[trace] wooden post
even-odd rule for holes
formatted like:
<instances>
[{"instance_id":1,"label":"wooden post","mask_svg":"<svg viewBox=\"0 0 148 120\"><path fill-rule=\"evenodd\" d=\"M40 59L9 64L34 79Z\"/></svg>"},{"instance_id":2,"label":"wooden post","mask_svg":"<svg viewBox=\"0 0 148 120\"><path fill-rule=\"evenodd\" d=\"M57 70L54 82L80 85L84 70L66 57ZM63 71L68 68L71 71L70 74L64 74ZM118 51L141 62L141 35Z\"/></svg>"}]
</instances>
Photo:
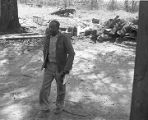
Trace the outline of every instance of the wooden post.
<instances>
[{"instance_id":1,"label":"wooden post","mask_svg":"<svg viewBox=\"0 0 148 120\"><path fill-rule=\"evenodd\" d=\"M139 19L139 24L137 40L136 56L135 67L134 76L133 87L132 98L131 107L130 120L148 120L148 21L148 12L147 14L148 8L148 2L146 1L142 1L140 2Z\"/></svg>"},{"instance_id":2,"label":"wooden post","mask_svg":"<svg viewBox=\"0 0 148 120\"><path fill-rule=\"evenodd\" d=\"M1 16L1 0L0 1L0 18Z\"/></svg>"}]
</instances>

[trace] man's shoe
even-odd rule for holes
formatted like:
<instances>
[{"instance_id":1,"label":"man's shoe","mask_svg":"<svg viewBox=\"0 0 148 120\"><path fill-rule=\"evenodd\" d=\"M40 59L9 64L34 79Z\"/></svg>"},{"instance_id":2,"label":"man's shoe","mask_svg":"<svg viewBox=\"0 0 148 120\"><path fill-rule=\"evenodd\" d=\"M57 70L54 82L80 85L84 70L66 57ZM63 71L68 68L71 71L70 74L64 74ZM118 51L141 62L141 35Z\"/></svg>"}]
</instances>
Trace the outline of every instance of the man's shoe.
<instances>
[{"instance_id":1,"label":"man's shoe","mask_svg":"<svg viewBox=\"0 0 148 120\"><path fill-rule=\"evenodd\" d=\"M50 112L49 108L48 110L41 110L38 114L38 118L43 118L47 117L48 113Z\"/></svg>"},{"instance_id":2,"label":"man's shoe","mask_svg":"<svg viewBox=\"0 0 148 120\"><path fill-rule=\"evenodd\" d=\"M48 110L40 110L44 113L49 113L50 111L50 109L46 109Z\"/></svg>"},{"instance_id":3,"label":"man's shoe","mask_svg":"<svg viewBox=\"0 0 148 120\"><path fill-rule=\"evenodd\" d=\"M56 108L54 113L56 114L60 114L64 109L62 108Z\"/></svg>"}]
</instances>

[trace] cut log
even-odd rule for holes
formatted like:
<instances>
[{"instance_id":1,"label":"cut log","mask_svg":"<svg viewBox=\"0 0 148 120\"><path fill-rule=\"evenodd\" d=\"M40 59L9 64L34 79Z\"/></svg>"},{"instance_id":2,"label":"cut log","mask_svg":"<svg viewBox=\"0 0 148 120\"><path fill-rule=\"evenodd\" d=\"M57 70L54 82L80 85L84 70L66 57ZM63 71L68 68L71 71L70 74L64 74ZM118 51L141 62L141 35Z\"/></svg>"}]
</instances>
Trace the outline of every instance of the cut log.
<instances>
[{"instance_id":1,"label":"cut log","mask_svg":"<svg viewBox=\"0 0 148 120\"><path fill-rule=\"evenodd\" d=\"M117 16L113 19L109 19L105 24L106 27L109 28L113 28L115 25L119 20L119 16Z\"/></svg>"}]
</instances>

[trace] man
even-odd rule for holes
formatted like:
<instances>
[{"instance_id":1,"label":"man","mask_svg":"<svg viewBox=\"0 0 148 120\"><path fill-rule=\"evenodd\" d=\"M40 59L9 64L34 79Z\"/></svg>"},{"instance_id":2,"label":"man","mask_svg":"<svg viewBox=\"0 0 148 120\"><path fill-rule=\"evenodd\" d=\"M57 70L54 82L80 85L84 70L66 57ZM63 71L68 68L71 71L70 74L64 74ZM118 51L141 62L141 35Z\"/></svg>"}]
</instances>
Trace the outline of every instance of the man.
<instances>
[{"instance_id":1,"label":"man","mask_svg":"<svg viewBox=\"0 0 148 120\"><path fill-rule=\"evenodd\" d=\"M60 113L63 109L64 104L65 92L65 87L66 87L63 83L64 76L69 73L72 68L74 57L75 53L70 39L63 34L59 32L59 28L60 24L58 21L54 20L49 23L49 28L46 29L46 38L44 42L43 53L44 59L42 67L43 70L44 68L44 76L41 91L40 89L39 101L41 108L41 110L44 114L44 112L49 112L49 102L48 98L50 94L51 84L54 78L55 78L57 86L57 91L56 108L55 112L56 114Z\"/></svg>"}]
</instances>

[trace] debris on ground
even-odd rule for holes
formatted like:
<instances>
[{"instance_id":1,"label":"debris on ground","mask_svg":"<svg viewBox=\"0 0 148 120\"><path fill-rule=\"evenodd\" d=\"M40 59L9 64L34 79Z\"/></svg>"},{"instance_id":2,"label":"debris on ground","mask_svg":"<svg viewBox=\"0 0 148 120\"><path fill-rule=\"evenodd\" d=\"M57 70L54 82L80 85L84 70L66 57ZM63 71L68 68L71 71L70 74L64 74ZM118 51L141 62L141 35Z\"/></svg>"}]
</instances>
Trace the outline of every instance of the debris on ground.
<instances>
[{"instance_id":1,"label":"debris on ground","mask_svg":"<svg viewBox=\"0 0 148 120\"><path fill-rule=\"evenodd\" d=\"M135 42L136 40L138 25L138 18L130 18L130 20L125 19L118 15L110 19L108 18L104 21L99 17L92 17L88 19L82 19L77 16L76 16L73 18L68 17L71 13L72 15L76 13L76 10L74 9L66 8L68 9L61 9L52 11L50 14L48 12L46 15L42 15L36 14L32 16L24 17L20 17L19 19L21 26L28 30L25 31L30 32L42 34L45 34L45 31L48 26L49 22L54 19L57 19L60 23L60 31L69 36L69 37L80 36L84 36L89 37L89 39L95 43L98 41L98 42L109 41L114 42L121 43L124 41L131 41ZM78 15L79 13L79 11L77 11Z\"/></svg>"},{"instance_id":2,"label":"debris on ground","mask_svg":"<svg viewBox=\"0 0 148 120\"><path fill-rule=\"evenodd\" d=\"M101 23L99 19L93 18L92 21L88 21L88 22L80 20L81 21L76 24L71 25L71 21L68 19L69 22L65 23L64 20L59 19L59 20L61 24L60 31L70 37L77 36L89 36L90 40L92 40L95 44L98 40L98 42L109 41L114 42L121 43L124 41L135 41L137 35L138 23L138 18L134 19L133 19L130 21L129 21L122 19L121 20L119 16L116 16L115 18L107 20L105 23ZM29 30L35 31L33 32L38 32L43 35L45 33L45 29L46 29L49 23L52 19L48 20L46 20L43 18L39 16L33 16L33 20L29 19L27 21L24 19L20 18L20 21L23 23L21 24L27 26L24 28L30 29L27 31L30 32ZM30 23L34 23L29 27L30 28L26 27L30 25ZM57 13L59 14L58 11ZM54 13L56 13L55 11ZM68 25L69 23L70 25Z\"/></svg>"},{"instance_id":3,"label":"debris on ground","mask_svg":"<svg viewBox=\"0 0 148 120\"><path fill-rule=\"evenodd\" d=\"M63 17L69 17L72 13L72 15L76 13L76 10L74 9L70 9L66 8L68 9L61 9L55 12L51 13L51 15L57 15Z\"/></svg>"},{"instance_id":4,"label":"debris on ground","mask_svg":"<svg viewBox=\"0 0 148 120\"><path fill-rule=\"evenodd\" d=\"M138 25L131 22L128 22L124 20L119 18L119 16L117 16L113 19L111 19L106 22L104 26L105 26L105 30L104 30L103 34L105 34L109 37L111 37L113 41L124 41L128 39L128 40L132 40L135 41L137 35Z\"/></svg>"}]
</instances>

